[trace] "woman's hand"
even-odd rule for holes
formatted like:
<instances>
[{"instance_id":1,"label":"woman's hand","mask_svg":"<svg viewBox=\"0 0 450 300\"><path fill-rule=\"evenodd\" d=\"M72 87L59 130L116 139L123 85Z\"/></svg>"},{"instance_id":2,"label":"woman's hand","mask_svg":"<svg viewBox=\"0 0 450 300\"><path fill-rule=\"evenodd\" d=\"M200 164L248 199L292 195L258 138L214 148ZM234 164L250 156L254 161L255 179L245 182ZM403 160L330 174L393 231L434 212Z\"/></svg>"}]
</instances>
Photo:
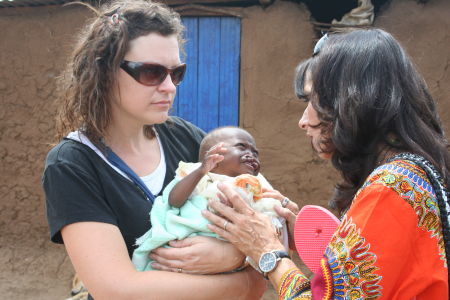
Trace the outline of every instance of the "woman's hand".
<instances>
[{"instance_id":1,"label":"woman's hand","mask_svg":"<svg viewBox=\"0 0 450 300\"><path fill-rule=\"evenodd\" d=\"M285 219L288 227L288 233L289 237L288 240L289 244L289 248L293 250L296 250L295 242L294 237L294 228L297 214L294 214L290 209L276 206L274 206L274 209L277 214Z\"/></svg>"},{"instance_id":2,"label":"woman's hand","mask_svg":"<svg viewBox=\"0 0 450 300\"><path fill-rule=\"evenodd\" d=\"M282 205L281 207L277 206L274 206L275 211L278 215L286 220L288 226L289 238L289 248L295 250L294 235L293 236L296 217L299 211L299 208L297 204L286 197L276 190L263 188L262 192L262 197L272 198L280 201Z\"/></svg>"},{"instance_id":3,"label":"woman's hand","mask_svg":"<svg viewBox=\"0 0 450 300\"><path fill-rule=\"evenodd\" d=\"M220 201L210 201L209 205L220 215L216 215L206 210L202 212L203 216L207 218L212 224L208 225L211 230L229 241L241 251L252 258L257 263L262 253L274 250L285 250L279 239L276 230L274 229L270 218L264 214L255 212L235 190L230 186L224 183L219 183L218 188L224 194L219 194ZM231 203L232 208L220 202Z\"/></svg>"},{"instance_id":4,"label":"woman's hand","mask_svg":"<svg viewBox=\"0 0 450 300\"><path fill-rule=\"evenodd\" d=\"M299 208L297 204L286 197L277 190L264 188L262 190L262 197L265 198L271 198L279 200L282 205L282 207L289 209L293 214L297 215L299 211Z\"/></svg>"},{"instance_id":5,"label":"woman's hand","mask_svg":"<svg viewBox=\"0 0 450 300\"><path fill-rule=\"evenodd\" d=\"M159 248L152 251L150 255L151 259L156 260L151 264L154 269L192 274L213 274L231 271L242 265L245 259L245 255L227 241L223 241L216 238L200 236L196 236L182 240L168 242L172 248Z\"/></svg>"}]
</instances>

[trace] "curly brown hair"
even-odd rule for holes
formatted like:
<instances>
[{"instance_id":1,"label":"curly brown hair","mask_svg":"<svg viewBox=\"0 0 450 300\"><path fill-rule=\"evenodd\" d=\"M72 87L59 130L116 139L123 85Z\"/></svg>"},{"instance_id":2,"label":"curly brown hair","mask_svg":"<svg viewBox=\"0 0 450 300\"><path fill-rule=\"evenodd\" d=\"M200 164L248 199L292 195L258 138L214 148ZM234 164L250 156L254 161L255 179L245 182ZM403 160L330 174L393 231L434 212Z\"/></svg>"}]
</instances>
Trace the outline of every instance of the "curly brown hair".
<instances>
[{"instance_id":1,"label":"curly brown hair","mask_svg":"<svg viewBox=\"0 0 450 300\"><path fill-rule=\"evenodd\" d=\"M97 9L85 3L79 3L91 9L97 15L80 32L78 40L65 71L59 79L59 86L61 94L59 98L59 107L57 115L57 133L55 137L59 140L71 131L80 130L94 143L98 144L105 135L108 126L111 120L111 101L117 96L113 93L117 84L116 74L125 55L129 49L130 42L138 37L152 33L157 33L163 36L176 35L181 49L184 43L183 36L184 27L178 14L163 4L142 0L116 0L103 5ZM150 138L154 137L152 126L148 124L144 131L145 135Z\"/></svg>"}]
</instances>

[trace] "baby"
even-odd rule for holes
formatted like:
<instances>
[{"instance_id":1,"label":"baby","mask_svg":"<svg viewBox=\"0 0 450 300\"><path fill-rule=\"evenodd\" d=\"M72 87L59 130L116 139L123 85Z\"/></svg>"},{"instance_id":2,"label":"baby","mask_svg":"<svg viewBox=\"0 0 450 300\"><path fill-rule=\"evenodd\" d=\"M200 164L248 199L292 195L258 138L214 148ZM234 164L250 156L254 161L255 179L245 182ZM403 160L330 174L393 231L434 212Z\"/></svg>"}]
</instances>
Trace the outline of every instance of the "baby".
<instances>
[{"instance_id":1,"label":"baby","mask_svg":"<svg viewBox=\"0 0 450 300\"><path fill-rule=\"evenodd\" d=\"M279 200L271 198L263 198L263 188L272 189L270 185L259 172L260 168L259 154L253 137L246 131L237 127L221 127L210 132L202 141L199 153L201 163L190 163L180 162L177 170L175 179L165 188L162 195L157 198L150 213L152 228L135 242L140 246L134 251L132 260L138 271L151 270L151 261L148 256L150 251L166 244L170 241L197 235L218 237L207 228L208 221L201 215L201 211L207 208L208 199L218 199L217 194L217 182L230 182L244 197L255 210L265 213L272 217L273 224L281 231L283 220L278 217L274 210L274 205L281 205ZM282 238L287 243L286 229Z\"/></svg>"}]
</instances>

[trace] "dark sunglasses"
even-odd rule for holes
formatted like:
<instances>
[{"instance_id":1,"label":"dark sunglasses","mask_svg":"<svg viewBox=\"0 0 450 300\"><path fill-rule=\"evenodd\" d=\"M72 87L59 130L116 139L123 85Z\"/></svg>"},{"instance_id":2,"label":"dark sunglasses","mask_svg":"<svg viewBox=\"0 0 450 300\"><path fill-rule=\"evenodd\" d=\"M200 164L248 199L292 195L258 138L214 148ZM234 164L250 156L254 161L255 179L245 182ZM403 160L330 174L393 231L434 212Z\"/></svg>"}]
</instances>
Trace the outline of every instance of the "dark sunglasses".
<instances>
[{"instance_id":1,"label":"dark sunglasses","mask_svg":"<svg viewBox=\"0 0 450 300\"><path fill-rule=\"evenodd\" d=\"M167 68L164 66L158 64L150 63L135 62L123 60L120 67L138 82L144 85L149 86L155 86L161 84L166 78L169 73L172 81L174 85L179 85L183 79L186 69L186 64L181 64L173 68Z\"/></svg>"}]
</instances>

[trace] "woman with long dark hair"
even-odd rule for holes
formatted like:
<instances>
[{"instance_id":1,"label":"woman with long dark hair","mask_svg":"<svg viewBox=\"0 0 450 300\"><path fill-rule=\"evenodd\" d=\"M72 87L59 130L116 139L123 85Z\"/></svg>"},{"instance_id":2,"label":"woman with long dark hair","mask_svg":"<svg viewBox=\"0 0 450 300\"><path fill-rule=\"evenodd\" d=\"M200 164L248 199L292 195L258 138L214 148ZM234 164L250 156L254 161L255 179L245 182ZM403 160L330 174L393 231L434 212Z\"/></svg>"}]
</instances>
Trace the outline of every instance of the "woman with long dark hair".
<instances>
[{"instance_id":1,"label":"woman with long dark hair","mask_svg":"<svg viewBox=\"0 0 450 300\"><path fill-rule=\"evenodd\" d=\"M295 85L297 95L308 103L298 125L311 139L312 146L321 158L330 159L341 175L342 181L336 185L330 204L340 212L341 222L327 247L321 262L321 267L310 281L288 257L280 257L272 262L265 260L269 253L279 254L283 249L267 219L252 210L226 185L221 186L224 196L233 204L234 210L218 202L210 204L222 217L204 211L205 216L213 222L212 230L230 241L266 269L266 274L278 291L280 299L428 299L449 299L448 266L450 257L449 210L450 158L448 146L434 102L424 81L403 49L391 35L379 29L370 29L329 36L316 55L299 65ZM289 220L292 226L295 219L294 213L286 209L278 209L279 214ZM228 220L226 231L221 226Z\"/></svg>"}]
</instances>

